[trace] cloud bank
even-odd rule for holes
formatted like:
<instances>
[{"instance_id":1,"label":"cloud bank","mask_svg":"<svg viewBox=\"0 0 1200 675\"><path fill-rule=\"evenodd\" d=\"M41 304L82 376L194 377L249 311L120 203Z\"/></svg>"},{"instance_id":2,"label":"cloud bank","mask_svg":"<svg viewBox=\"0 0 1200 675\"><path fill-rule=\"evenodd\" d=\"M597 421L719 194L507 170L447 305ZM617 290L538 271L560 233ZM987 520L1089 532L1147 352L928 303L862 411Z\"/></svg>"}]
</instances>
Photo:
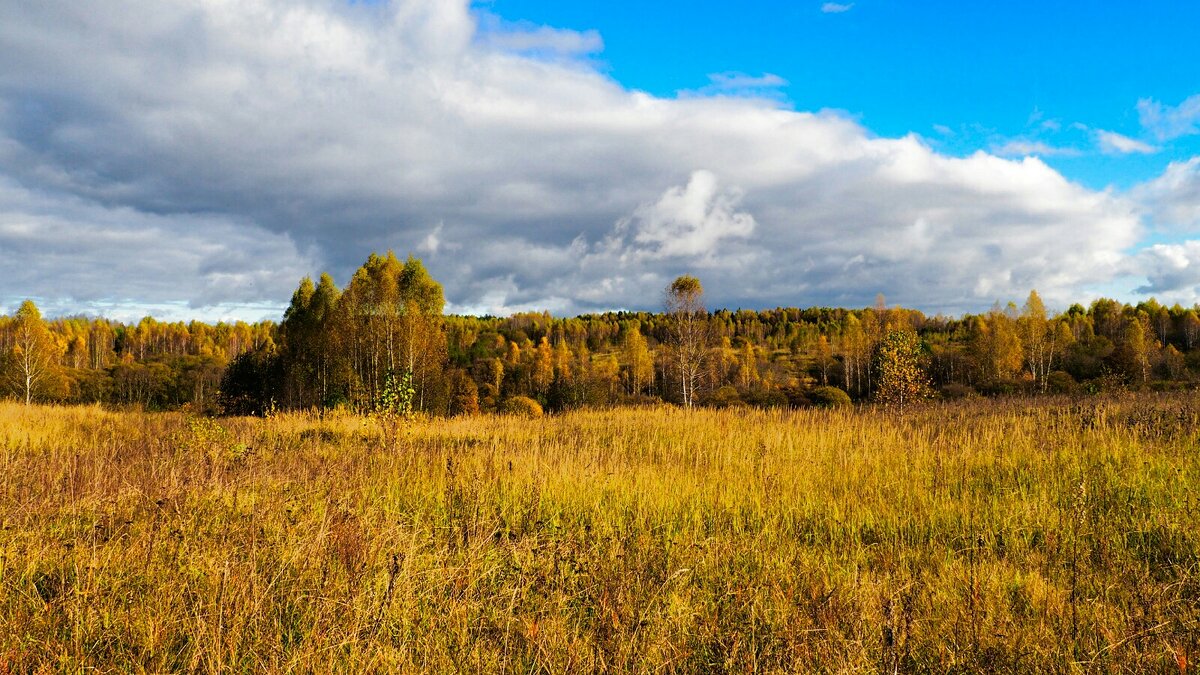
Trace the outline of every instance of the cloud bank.
<instances>
[{"instance_id":1,"label":"cloud bank","mask_svg":"<svg viewBox=\"0 0 1200 675\"><path fill-rule=\"evenodd\" d=\"M1068 181L1037 158L1005 159L981 152L964 158L941 155L916 135L881 139L842 113L788 111L767 98L727 93L781 86L781 78L726 73L711 80L717 90L667 100L624 88L586 61L603 46L598 34L504 22L472 13L466 0L397 0L383 5L281 0L116 0L102 12L65 0L0 6L0 199L0 305L10 308L29 294L65 311L137 312L145 308L176 307L193 316L279 312L301 274L328 269L342 282L371 250L419 251L445 289L452 311L501 312L546 308L561 314L611 308L654 308L667 281L683 271L701 274L713 306L866 305L881 291L892 301L933 311L969 311L1037 289L1052 302L1077 300L1131 272L1149 282L1175 262L1136 251L1152 189L1133 195L1089 190ZM1196 196L1185 187L1167 192L1180 204L1160 207L1185 214ZM1172 292L1186 299L1195 289L1184 284Z\"/></svg>"}]
</instances>

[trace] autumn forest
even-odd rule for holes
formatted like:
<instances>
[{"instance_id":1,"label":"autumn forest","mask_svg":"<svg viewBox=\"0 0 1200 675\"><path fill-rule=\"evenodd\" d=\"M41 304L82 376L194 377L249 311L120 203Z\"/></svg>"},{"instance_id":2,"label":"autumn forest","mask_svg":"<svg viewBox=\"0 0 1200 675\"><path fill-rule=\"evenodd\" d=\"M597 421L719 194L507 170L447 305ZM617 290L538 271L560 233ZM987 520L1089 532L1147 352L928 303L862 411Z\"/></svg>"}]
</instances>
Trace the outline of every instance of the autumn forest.
<instances>
[{"instance_id":1,"label":"autumn forest","mask_svg":"<svg viewBox=\"0 0 1200 675\"><path fill-rule=\"evenodd\" d=\"M417 258L402 260L391 253L370 256L342 289L328 274L301 281L280 323L166 323L147 318L131 326L101 318L71 317L44 319L29 300L11 316L0 318L5 394L26 401L131 405L151 410L188 409L201 413L260 414L282 409L376 409L386 399L408 411L440 416L503 411L521 412L671 402L686 406L825 407L859 401L900 402L936 398L1187 388L1200 368L1200 317L1195 307L1163 306L1152 300L1134 306L1103 298L1051 314L1034 290L1022 301L995 305L988 313L946 318L888 305L881 294L874 307L706 311L700 280L685 276L664 291L661 312L613 312L566 318L528 312L507 317L443 315L443 291Z\"/></svg>"}]
</instances>

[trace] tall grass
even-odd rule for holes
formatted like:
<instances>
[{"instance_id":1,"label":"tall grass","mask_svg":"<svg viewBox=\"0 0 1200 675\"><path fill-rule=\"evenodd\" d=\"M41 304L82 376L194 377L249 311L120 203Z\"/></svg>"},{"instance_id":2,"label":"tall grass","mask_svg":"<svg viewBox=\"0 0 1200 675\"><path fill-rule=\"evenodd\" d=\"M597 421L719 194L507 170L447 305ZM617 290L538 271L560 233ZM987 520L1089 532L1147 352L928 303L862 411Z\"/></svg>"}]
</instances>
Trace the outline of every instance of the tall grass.
<instances>
[{"instance_id":1,"label":"tall grass","mask_svg":"<svg viewBox=\"0 0 1200 675\"><path fill-rule=\"evenodd\" d=\"M670 408L581 412L533 420L489 416L415 422L394 440L368 419L298 415L216 421L176 415L0 404L0 672L58 671L619 672L1183 672L1200 659L1200 410L1182 397L1132 397L1099 402L1044 401L948 403L897 416L881 411L686 411Z\"/></svg>"}]
</instances>

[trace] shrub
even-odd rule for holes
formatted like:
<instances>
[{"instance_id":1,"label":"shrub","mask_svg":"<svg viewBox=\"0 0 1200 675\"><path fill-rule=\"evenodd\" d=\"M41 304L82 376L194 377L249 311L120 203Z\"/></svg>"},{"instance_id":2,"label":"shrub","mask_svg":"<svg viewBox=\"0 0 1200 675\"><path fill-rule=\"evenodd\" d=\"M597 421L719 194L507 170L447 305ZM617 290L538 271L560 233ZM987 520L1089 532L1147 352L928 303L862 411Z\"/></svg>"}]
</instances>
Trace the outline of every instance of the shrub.
<instances>
[{"instance_id":1,"label":"shrub","mask_svg":"<svg viewBox=\"0 0 1200 675\"><path fill-rule=\"evenodd\" d=\"M786 408L790 404L788 396L784 392L777 390L764 390L756 392L748 393L742 398L750 405L761 408Z\"/></svg>"},{"instance_id":2,"label":"shrub","mask_svg":"<svg viewBox=\"0 0 1200 675\"><path fill-rule=\"evenodd\" d=\"M707 406L720 408L745 405L741 399L737 390L731 386L727 385L719 388L703 398L702 404Z\"/></svg>"},{"instance_id":3,"label":"shrub","mask_svg":"<svg viewBox=\"0 0 1200 675\"><path fill-rule=\"evenodd\" d=\"M808 392L807 397L816 407L831 408L848 406L852 405L852 401L848 394L840 388L833 386L821 386L813 389Z\"/></svg>"},{"instance_id":4,"label":"shrub","mask_svg":"<svg viewBox=\"0 0 1200 675\"><path fill-rule=\"evenodd\" d=\"M781 391L784 395L787 401L788 406L796 408L803 408L812 406L813 402L808 397L808 391L801 386L791 385L783 387Z\"/></svg>"},{"instance_id":5,"label":"shrub","mask_svg":"<svg viewBox=\"0 0 1200 675\"><path fill-rule=\"evenodd\" d=\"M949 383L940 388L940 392L943 397L947 399L963 399L974 398L979 395L974 388L968 385L957 383Z\"/></svg>"},{"instance_id":6,"label":"shrub","mask_svg":"<svg viewBox=\"0 0 1200 675\"><path fill-rule=\"evenodd\" d=\"M532 418L541 417L543 414L542 406L534 399L524 396L514 396L504 400L501 404L501 412L508 414Z\"/></svg>"},{"instance_id":7,"label":"shrub","mask_svg":"<svg viewBox=\"0 0 1200 675\"><path fill-rule=\"evenodd\" d=\"M1059 370L1049 374L1047 378L1047 387L1050 392L1062 394L1072 393L1076 390L1078 385L1074 379L1069 373Z\"/></svg>"}]
</instances>

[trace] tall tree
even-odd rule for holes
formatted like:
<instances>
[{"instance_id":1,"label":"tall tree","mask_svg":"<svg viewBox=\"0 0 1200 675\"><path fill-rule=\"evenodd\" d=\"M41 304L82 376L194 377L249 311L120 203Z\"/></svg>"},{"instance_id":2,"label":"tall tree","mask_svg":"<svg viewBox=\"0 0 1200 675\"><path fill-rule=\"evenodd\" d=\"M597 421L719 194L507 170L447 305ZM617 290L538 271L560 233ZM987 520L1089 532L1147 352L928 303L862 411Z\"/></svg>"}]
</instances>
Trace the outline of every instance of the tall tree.
<instances>
[{"instance_id":1,"label":"tall tree","mask_svg":"<svg viewBox=\"0 0 1200 675\"><path fill-rule=\"evenodd\" d=\"M622 344L622 355L628 366L627 377L629 393L633 395L640 395L648 384L652 384L654 376L654 366L653 359L646 342L636 322L631 322L626 328Z\"/></svg>"},{"instance_id":2,"label":"tall tree","mask_svg":"<svg viewBox=\"0 0 1200 675\"><path fill-rule=\"evenodd\" d=\"M306 408L311 404L315 394L316 370L313 355L315 344L318 338L319 326L314 319L311 306L315 291L311 278L306 276L302 279L285 312L280 328L280 348L285 370L284 379L284 400L288 406Z\"/></svg>"},{"instance_id":3,"label":"tall tree","mask_svg":"<svg viewBox=\"0 0 1200 675\"><path fill-rule=\"evenodd\" d=\"M1017 313L1010 303L1009 311L1002 310L997 304L985 317L976 317L972 320L970 335L970 349L979 365L984 380L992 384L999 384L1009 381L1020 371L1023 361L1023 353L1021 341L1017 333L1013 315Z\"/></svg>"},{"instance_id":4,"label":"tall tree","mask_svg":"<svg viewBox=\"0 0 1200 675\"><path fill-rule=\"evenodd\" d=\"M1127 317L1123 331L1120 353L1127 373L1134 379L1143 382L1148 381L1151 369L1152 337L1148 338L1145 323L1148 323L1147 317L1143 312L1138 315Z\"/></svg>"},{"instance_id":5,"label":"tall tree","mask_svg":"<svg viewBox=\"0 0 1200 675\"><path fill-rule=\"evenodd\" d=\"M308 353L314 362L312 366L315 371L315 385L321 408L329 404L332 393L331 387L339 372L348 367L341 353L340 344L341 336L334 331L334 322L341 293L330 275L324 272L320 277L309 305L309 317L317 332L313 338L315 343Z\"/></svg>"},{"instance_id":6,"label":"tall tree","mask_svg":"<svg viewBox=\"0 0 1200 675\"><path fill-rule=\"evenodd\" d=\"M857 316L852 313L848 313L845 318L839 345L843 360L843 378L846 391L863 394L867 363L871 342L869 334Z\"/></svg>"},{"instance_id":7,"label":"tall tree","mask_svg":"<svg viewBox=\"0 0 1200 675\"><path fill-rule=\"evenodd\" d=\"M368 403L376 398L388 373L411 372L411 381L416 393L414 402L417 408L424 409L430 405L429 393L439 389L447 354L446 339L442 323L443 298L441 285L432 280L419 260L412 257L402 264L391 250L384 256L372 253L365 264L357 270L337 305L337 331L341 334L351 366L349 389L355 392L360 404Z\"/></svg>"},{"instance_id":8,"label":"tall tree","mask_svg":"<svg viewBox=\"0 0 1200 675\"><path fill-rule=\"evenodd\" d=\"M398 281L402 321L402 348L407 370L413 374L413 381L417 391L417 405L421 410L429 407L428 394L437 388L443 375L443 367L447 358L446 340L443 325L444 295L442 286L431 277L421 261L410 255L402 267Z\"/></svg>"},{"instance_id":9,"label":"tall tree","mask_svg":"<svg viewBox=\"0 0 1200 675\"><path fill-rule=\"evenodd\" d=\"M1043 393L1047 390L1049 375L1057 358L1072 340L1072 333L1062 322L1050 320L1040 297L1034 289L1029 295L1022 314L1017 322L1018 333L1024 352L1024 360L1030 374Z\"/></svg>"},{"instance_id":10,"label":"tall tree","mask_svg":"<svg viewBox=\"0 0 1200 675\"><path fill-rule=\"evenodd\" d=\"M1200 343L1200 319L1194 309L1188 309L1183 314L1181 321L1185 347L1188 351Z\"/></svg>"},{"instance_id":11,"label":"tall tree","mask_svg":"<svg viewBox=\"0 0 1200 675\"><path fill-rule=\"evenodd\" d=\"M537 393L543 396L547 393L554 377L554 368L553 351L547 337L543 336L538 345L535 356L533 375L533 383Z\"/></svg>"},{"instance_id":12,"label":"tall tree","mask_svg":"<svg viewBox=\"0 0 1200 675\"><path fill-rule=\"evenodd\" d=\"M9 372L18 392L22 395L27 405L39 394L55 372L63 349L48 328L35 304L30 300L25 300L20 306L14 317L12 345L9 355Z\"/></svg>"},{"instance_id":13,"label":"tall tree","mask_svg":"<svg viewBox=\"0 0 1200 675\"><path fill-rule=\"evenodd\" d=\"M696 277L685 275L674 280L665 290L665 308L668 315L671 354L670 358L678 384L683 404L691 408L696 401L707 351L711 341L711 332L707 313L703 301L703 287Z\"/></svg>"},{"instance_id":14,"label":"tall tree","mask_svg":"<svg viewBox=\"0 0 1200 675\"><path fill-rule=\"evenodd\" d=\"M829 370L833 362L833 353L827 336L823 334L817 338L815 359L821 374L821 382L823 386L828 385L828 378Z\"/></svg>"}]
</instances>

